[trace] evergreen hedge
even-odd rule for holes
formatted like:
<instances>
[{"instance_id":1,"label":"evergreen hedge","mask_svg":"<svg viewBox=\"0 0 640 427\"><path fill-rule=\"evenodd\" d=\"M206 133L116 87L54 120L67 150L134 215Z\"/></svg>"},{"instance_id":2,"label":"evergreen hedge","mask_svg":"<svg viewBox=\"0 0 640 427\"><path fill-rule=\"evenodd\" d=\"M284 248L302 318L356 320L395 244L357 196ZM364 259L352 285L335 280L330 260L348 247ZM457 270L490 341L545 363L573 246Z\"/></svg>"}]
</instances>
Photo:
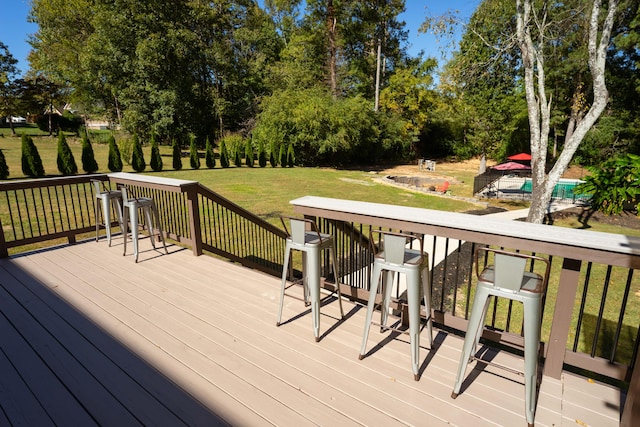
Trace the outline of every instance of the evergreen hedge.
<instances>
[{"instance_id":1,"label":"evergreen hedge","mask_svg":"<svg viewBox=\"0 0 640 427\"><path fill-rule=\"evenodd\" d=\"M123 165L120 152L113 135L110 135L109 139L108 168L111 172L119 172L123 170Z\"/></svg>"},{"instance_id":2,"label":"evergreen hedge","mask_svg":"<svg viewBox=\"0 0 640 427\"><path fill-rule=\"evenodd\" d=\"M195 136L191 134L190 141L190 165L192 169L196 169L196 170L200 168L200 160L199 158L197 145Z\"/></svg>"},{"instance_id":3,"label":"evergreen hedge","mask_svg":"<svg viewBox=\"0 0 640 427\"><path fill-rule=\"evenodd\" d=\"M31 136L22 133L21 144L21 156L22 170L25 175L31 177L40 177L44 176L44 170L41 158Z\"/></svg>"},{"instance_id":4,"label":"evergreen hedge","mask_svg":"<svg viewBox=\"0 0 640 427\"><path fill-rule=\"evenodd\" d=\"M220 145L220 159L221 167L226 168L230 166L229 158L228 157L228 153L224 139L222 139Z\"/></svg>"},{"instance_id":5,"label":"evergreen hedge","mask_svg":"<svg viewBox=\"0 0 640 427\"><path fill-rule=\"evenodd\" d=\"M282 167L286 167L287 163L286 152L286 146L283 142L280 146L278 160L278 164L282 165L280 166Z\"/></svg>"},{"instance_id":6,"label":"evergreen hedge","mask_svg":"<svg viewBox=\"0 0 640 427\"><path fill-rule=\"evenodd\" d=\"M242 157L240 153L241 151L241 146L239 145L235 147L234 165L237 167L241 167L242 165Z\"/></svg>"},{"instance_id":7,"label":"evergreen hedge","mask_svg":"<svg viewBox=\"0 0 640 427\"><path fill-rule=\"evenodd\" d=\"M254 158L253 147L250 139L248 138L247 137L245 144L245 164L249 167L254 167Z\"/></svg>"},{"instance_id":8,"label":"evergreen hedge","mask_svg":"<svg viewBox=\"0 0 640 427\"><path fill-rule=\"evenodd\" d=\"M150 166L153 171L157 172L162 171L163 167L163 163L162 158L159 151L159 147L154 135L152 132L151 139L151 153Z\"/></svg>"},{"instance_id":9,"label":"evergreen hedge","mask_svg":"<svg viewBox=\"0 0 640 427\"><path fill-rule=\"evenodd\" d=\"M146 168L146 163L145 161L141 143L136 132L133 136L132 157L132 168L137 172L143 172Z\"/></svg>"},{"instance_id":10,"label":"evergreen hedge","mask_svg":"<svg viewBox=\"0 0 640 427\"><path fill-rule=\"evenodd\" d=\"M263 141L261 140L260 140L258 148L258 163L261 168L265 167L267 163L266 153Z\"/></svg>"},{"instance_id":11,"label":"evergreen hedge","mask_svg":"<svg viewBox=\"0 0 640 427\"><path fill-rule=\"evenodd\" d=\"M83 170L87 173L95 173L99 169L91 143L87 135L85 134L82 139L81 143L82 149L82 153L81 157L82 165Z\"/></svg>"},{"instance_id":12,"label":"evergreen hedge","mask_svg":"<svg viewBox=\"0 0 640 427\"><path fill-rule=\"evenodd\" d=\"M216 165L215 156L212 145L210 142L209 138L207 136L206 140L205 149L205 162L206 166L210 169L215 167Z\"/></svg>"},{"instance_id":13,"label":"evergreen hedge","mask_svg":"<svg viewBox=\"0 0 640 427\"><path fill-rule=\"evenodd\" d=\"M292 167L294 167L295 160L295 156L294 151L293 144L289 144L288 146L287 153L287 166L291 168Z\"/></svg>"},{"instance_id":14,"label":"evergreen hedge","mask_svg":"<svg viewBox=\"0 0 640 427\"><path fill-rule=\"evenodd\" d=\"M61 130L58 135L57 152L57 166L60 173L64 175L75 175L78 171L77 165L75 159L67 142L63 132Z\"/></svg>"},{"instance_id":15,"label":"evergreen hedge","mask_svg":"<svg viewBox=\"0 0 640 427\"><path fill-rule=\"evenodd\" d=\"M172 151L173 169L176 170L180 170L182 169L181 148L179 143L177 139L174 139L172 143Z\"/></svg>"},{"instance_id":16,"label":"evergreen hedge","mask_svg":"<svg viewBox=\"0 0 640 427\"><path fill-rule=\"evenodd\" d=\"M276 151L275 142L273 141L271 141L270 146L270 153L269 160L270 164L272 167L276 167L278 163L277 162Z\"/></svg>"}]
</instances>

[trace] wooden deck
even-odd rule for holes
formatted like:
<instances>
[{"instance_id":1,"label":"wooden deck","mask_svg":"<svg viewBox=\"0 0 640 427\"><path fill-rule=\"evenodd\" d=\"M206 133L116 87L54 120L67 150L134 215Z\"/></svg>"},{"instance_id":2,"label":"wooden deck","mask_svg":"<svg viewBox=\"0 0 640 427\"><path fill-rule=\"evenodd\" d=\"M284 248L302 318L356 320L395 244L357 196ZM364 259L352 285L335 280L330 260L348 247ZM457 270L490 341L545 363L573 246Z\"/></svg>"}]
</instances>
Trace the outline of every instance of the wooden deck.
<instances>
[{"instance_id":1,"label":"wooden deck","mask_svg":"<svg viewBox=\"0 0 640 427\"><path fill-rule=\"evenodd\" d=\"M463 339L437 329L437 347L430 351L424 330L422 336L422 378L416 383L411 372L409 346L405 335L393 339L372 326L366 359L358 360L365 309L345 300L346 318L340 322L338 305L330 300L322 307L320 343L314 342L310 313L299 299L287 298L283 318L288 320L280 328L275 325L280 280L209 256L194 257L190 251L171 245L168 256L151 250L148 238L141 241L140 263L135 264L131 255L122 257L122 240L116 237L113 247L91 241L0 260L0 425L120 425L188 425L285 426L328 425L510 426L525 425L522 380L518 376L493 367L466 370L469 378L457 400L450 396ZM561 381L543 378L535 424L542 426L617 426L623 395L616 389L565 373ZM489 349L484 356L520 369L521 359ZM291 288L290 293L301 296L300 288Z\"/></svg>"}]
</instances>

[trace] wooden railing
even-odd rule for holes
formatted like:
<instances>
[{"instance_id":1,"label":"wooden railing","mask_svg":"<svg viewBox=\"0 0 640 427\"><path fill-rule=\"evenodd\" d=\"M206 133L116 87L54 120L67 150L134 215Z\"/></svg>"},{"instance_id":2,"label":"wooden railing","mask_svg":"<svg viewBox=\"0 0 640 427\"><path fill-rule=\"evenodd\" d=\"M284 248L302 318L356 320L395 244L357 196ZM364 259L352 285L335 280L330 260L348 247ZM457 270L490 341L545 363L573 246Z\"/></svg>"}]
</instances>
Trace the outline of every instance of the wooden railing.
<instances>
[{"instance_id":1,"label":"wooden railing","mask_svg":"<svg viewBox=\"0 0 640 427\"><path fill-rule=\"evenodd\" d=\"M304 197L292 201L295 212L316 219L326 232L335 233L338 244L338 258L350 260L363 258L364 262L346 263L339 266L345 276L343 293L362 298L369 286L367 246L362 243L372 228L381 228L425 235L431 258L433 313L436 322L457 331L465 332L475 279L472 270L472 255L477 245L486 245L542 255L552 260L553 267L545 303L546 332L544 336L544 375L559 379L563 369L586 370L620 381L629 382L639 358L638 320L640 316L637 301L640 288L640 238L635 237L480 217L472 215L317 197ZM502 301L492 305L487 318L486 339L500 342L517 350L522 348L521 325L522 319L517 305Z\"/></svg>"},{"instance_id":2,"label":"wooden railing","mask_svg":"<svg viewBox=\"0 0 640 427\"><path fill-rule=\"evenodd\" d=\"M112 189L125 185L132 197L152 197L156 202L163 231L168 238L191 248L196 256L208 251L252 268L256 268L274 275L279 275L283 259L285 232L194 181L180 180L128 173L115 173L108 175L90 175L51 179L29 180L0 183L0 256L7 257L10 249L17 251L19 247L31 248L35 244L58 241L62 238L73 244L79 235L95 232L96 221L101 219L99 211L97 220L94 209L95 195L90 179L102 180L106 186ZM115 212L111 216L114 220L111 225L117 225Z\"/></svg>"},{"instance_id":3,"label":"wooden railing","mask_svg":"<svg viewBox=\"0 0 640 427\"><path fill-rule=\"evenodd\" d=\"M544 374L558 378L563 369L583 369L620 381L630 381L640 358L638 332L640 281L640 238L485 218L470 215L313 197L294 200L294 212L316 218L322 230L332 233L336 238L343 294L354 299L367 301L371 260L368 239L371 228L383 228L424 234L430 254L434 317L441 326L463 333L466 329L475 279L472 274L472 254L477 245L491 245L543 255L552 259L552 275L545 302L544 323L549 326L543 333L545 365ZM278 276L282 268L285 232L195 182L132 174L111 174L0 183L0 256L5 256L23 246L64 239L73 244L79 235L95 232L94 195L89 179L100 179L112 188L125 184L133 195L153 197L158 205L162 226L168 237L192 249L196 255L208 252ZM520 334L521 318L517 305L498 303L489 311L487 338L517 349L523 345Z\"/></svg>"}]
</instances>

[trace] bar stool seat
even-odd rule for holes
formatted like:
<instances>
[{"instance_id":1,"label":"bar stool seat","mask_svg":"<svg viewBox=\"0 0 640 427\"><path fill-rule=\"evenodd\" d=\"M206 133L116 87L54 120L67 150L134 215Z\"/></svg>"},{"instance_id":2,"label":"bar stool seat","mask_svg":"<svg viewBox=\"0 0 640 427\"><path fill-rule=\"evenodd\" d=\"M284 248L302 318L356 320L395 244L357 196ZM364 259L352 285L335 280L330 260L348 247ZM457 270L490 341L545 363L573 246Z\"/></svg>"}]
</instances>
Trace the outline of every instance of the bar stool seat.
<instances>
[{"instance_id":1,"label":"bar stool seat","mask_svg":"<svg viewBox=\"0 0 640 427\"><path fill-rule=\"evenodd\" d=\"M426 323L431 347L433 347L433 338L429 276L428 255L423 250L423 241L417 236L408 234L377 231L373 231L370 238L374 260L371 278L371 286L367 309L363 339L359 359L363 359L365 355L367 342L378 290L381 286L382 301L381 308L381 330L393 330L399 332L407 332L386 326L388 317L394 278L399 273L406 275L407 300L409 315L409 333L410 337L412 369L415 381L419 380L419 343L421 327L420 312L421 287L426 314ZM417 240L420 242L420 250L411 249L412 243ZM379 242L377 247L374 243L374 234L379 234Z\"/></svg>"},{"instance_id":2,"label":"bar stool seat","mask_svg":"<svg viewBox=\"0 0 640 427\"><path fill-rule=\"evenodd\" d=\"M113 205L118 216L118 220L120 227L122 233L123 231L122 206L122 195L120 191L116 190L111 190L105 187L102 181L93 179L91 181L95 190L95 202L94 209L96 224L96 243L99 239L99 227L105 227L108 245L111 246L112 237L111 232L111 205ZM99 205L101 206L103 222L98 221L98 213Z\"/></svg>"},{"instance_id":3,"label":"bar stool seat","mask_svg":"<svg viewBox=\"0 0 640 427\"><path fill-rule=\"evenodd\" d=\"M542 310L542 299L546 290L550 266L548 259L535 256L484 247L479 247L475 254L476 274L478 278L478 283L466 334L452 397L457 398L463 382L467 365L475 359L476 350L483 330L486 315L491 297L500 297L521 302L523 308L525 407L526 419L529 426L533 426L537 399L538 351L539 351ZM525 271L527 262L539 261L546 264L544 275ZM478 259L481 252L487 257L492 253L494 257L494 265L489 265L480 273ZM509 370L512 369L488 362L482 362Z\"/></svg>"},{"instance_id":4,"label":"bar stool seat","mask_svg":"<svg viewBox=\"0 0 640 427\"><path fill-rule=\"evenodd\" d=\"M310 298L313 321L314 336L317 343L320 338L320 295L321 251L328 250L330 254L341 316L344 317L340 287L340 278L336 263L336 251L333 236L319 232L315 222L309 219L282 216L281 221L288 236L286 239L285 256L283 265L280 301L276 325L280 326L281 322L287 276L292 250L301 251L303 256L303 285L304 301L307 306ZM291 233L289 233L285 220L289 221Z\"/></svg>"},{"instance_id":5,"label":"bar stool seat","mask_svg":"<svg viewBox=\"0 0 640 427\"><path fill-rule=\"evenodd\" d=\"M131 234L134 250L135 262L137 262L139 253L138 236L138 226L139 222L138 211L142 209L151 242L155 249L153 226L155 220L155 225L158 230L158 239L162 241L165 253L168 253L160 222L157 208L153 199L147 197L129 198L127 192L127 187L121 186L121 192L123 207L123 223L126 228L129 223L131 223ZM124 237L124 244L123 255L126 255L127 232L125 227Z\"/></svg>"}]
</instances>

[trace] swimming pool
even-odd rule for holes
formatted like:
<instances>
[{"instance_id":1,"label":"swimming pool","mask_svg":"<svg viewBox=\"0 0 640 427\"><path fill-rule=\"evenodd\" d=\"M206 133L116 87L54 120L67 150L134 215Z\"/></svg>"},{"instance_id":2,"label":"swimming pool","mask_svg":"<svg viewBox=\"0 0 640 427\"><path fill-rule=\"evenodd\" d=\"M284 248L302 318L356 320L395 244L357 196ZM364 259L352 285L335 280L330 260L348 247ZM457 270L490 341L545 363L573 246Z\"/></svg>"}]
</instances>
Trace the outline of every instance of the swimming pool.
<instances>
[{"instance_id":1,"label":"swimming pool","mask_svg":"<svg viewBox=\"0 0 640 427\"><path fill-rule=\"evenodd\" d=\"M573 191L576 186L584 181L577 179L560 179L554 188L552 194L552 198L557 199L566 199L575 201L580 200L588 200L590 196L586 194L577 194ZM524 192L531 193L532 189L532 181L530 178L526 178L520 189Z\"/></svg>"}]
</instances>

